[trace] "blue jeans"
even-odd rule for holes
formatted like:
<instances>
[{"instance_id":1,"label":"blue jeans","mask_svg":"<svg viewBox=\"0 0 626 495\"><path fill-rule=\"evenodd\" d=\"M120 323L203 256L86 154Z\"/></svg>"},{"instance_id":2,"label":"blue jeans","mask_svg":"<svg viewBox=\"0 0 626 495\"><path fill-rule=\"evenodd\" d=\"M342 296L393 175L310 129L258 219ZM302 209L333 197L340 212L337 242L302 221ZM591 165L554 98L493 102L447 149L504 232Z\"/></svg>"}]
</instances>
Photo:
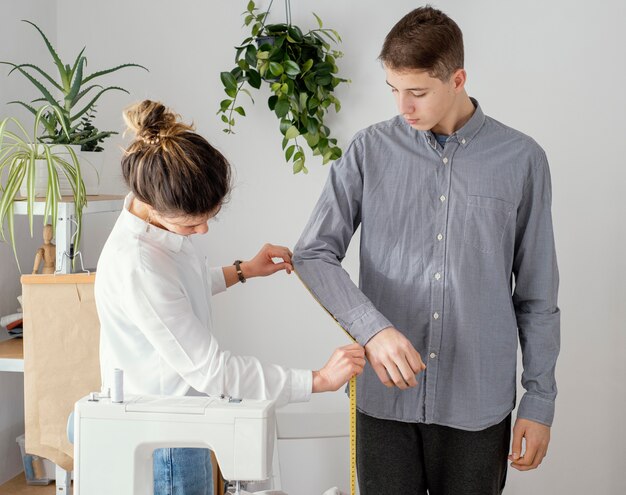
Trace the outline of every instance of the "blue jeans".
<instances>
[{"instance_id":1,"label":"blue jeans","mask_svg":"<svg viewBox=\"0 0 626 495\"><path fill-rule=\"evenodd\" d=\"M154 495L213 495L213 480L210 449L188 448L165 448L155 450L153 454Z\"/></svg>"}]
</instances>

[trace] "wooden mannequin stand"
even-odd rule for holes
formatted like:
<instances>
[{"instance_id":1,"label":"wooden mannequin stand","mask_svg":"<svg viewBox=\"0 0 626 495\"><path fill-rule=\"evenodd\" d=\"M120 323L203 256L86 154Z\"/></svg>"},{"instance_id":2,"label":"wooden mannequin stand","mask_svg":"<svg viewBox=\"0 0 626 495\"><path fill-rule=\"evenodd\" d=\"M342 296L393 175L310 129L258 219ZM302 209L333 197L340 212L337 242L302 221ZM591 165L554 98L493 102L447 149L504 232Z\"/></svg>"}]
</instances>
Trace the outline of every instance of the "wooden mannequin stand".
<instances>
[{"instance_id":1,"label":"wooden mannequin stand","mask_svg":"<svg viewBox=\"0 0 626 495\"><path fill-rule=\"evenodd\" d=\"M37 250L34 263L32 274L37 274L40 266L43 260L43 267L41 273L44 274L55 274L56 254L56 246L51 242L53 237L53 230L52 225L48 224L43 227L43 236L44 244Z\"/></svg>"}]
</instances>

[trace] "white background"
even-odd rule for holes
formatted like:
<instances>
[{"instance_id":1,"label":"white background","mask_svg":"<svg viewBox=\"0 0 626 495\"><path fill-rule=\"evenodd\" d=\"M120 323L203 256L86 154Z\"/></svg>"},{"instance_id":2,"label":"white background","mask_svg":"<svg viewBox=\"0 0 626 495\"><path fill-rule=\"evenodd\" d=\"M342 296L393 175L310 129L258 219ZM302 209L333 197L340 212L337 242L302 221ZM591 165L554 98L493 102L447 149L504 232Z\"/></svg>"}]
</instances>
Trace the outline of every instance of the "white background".
<instances>
[{"instance_id":1,"label":"white background","mask_svg":"<svg viewBox=\"0 0 626 495\"><path fill-rule=\"evenodd\" d=\"M624 139L626 35L626 3L620 0L600 0L592 4L565 0L515 2L499 0L443 0L435 4L457 21L464 33L469 94L479 99L485 113L534 137L545 148L551 164L553 183L553 211L561 277L562 349L557 370L559 394L550 450L540 470L523 474L510 469L507 494L618 494L626 492L624 408L626 291L622 251L625 244L623 188L626 181L625 162L621 148ZM329 168L309 158L310 174L293 176L282 160L276 119L267 111L265 90L255 95L256 105L243 101L248 117L237 119L236 136L226 136L215 112L223 96L218 72L232 68L235 46L245 37L240 14L245 8L246 0L166 1L5 0L0 26L0 59L50 65L33 28L18 21L26 17L41 25L57 45L62 58L71 60L85 44L90 72L129 61L146 65L151 72L129 69L110 76L107 82L127 88L132 95L110 93L100 100L97 124L99 128L123 131L121 109L129 103L146 97L163 101L190 122L229 158L236 172L236 185L230 202L196 245L218 265L252 257L264 242L295 245L323 185ZM293 367L321 367L333 348L347 340L292 276L281 275L235 287L215 301L217 334L223 347ZM331 117L328 123L344 147L358 129L395 115L395 106L377 57L385 35L395 22L418 4L408 1L292 1L293 22L305 28L315 26L312 10L342 35L344 58L339 61L342 75L353 81L337 91L344 109ZM20 418L19 378L0 374L0 459L13 459L0 467L0 480L15 473L14 441ZM0 243L0 313L13 312L19 285L10 247ZM25 115L15 107L3 105L10 99L35 97L32 87L0 66L0 115ZM87 221L84 249L88 265L93 265L115 217ZM105 192L123 192L119 179L120 136L106 142ZM340 393L314 401L311 410L344 410L346 398ZM30 268L39 239L26 243L24 222L19 225L23 266ZM324 461L311 457L289 476L304 479ZM344 264L356 278L358 268L356 239ZM334 465L329 480L346 488L343 466ZM285 16L282 2L276 1L270 21L280 22ZM307 456L303 448L294 448L291 455Z\"/></svg>"}]
</instances>

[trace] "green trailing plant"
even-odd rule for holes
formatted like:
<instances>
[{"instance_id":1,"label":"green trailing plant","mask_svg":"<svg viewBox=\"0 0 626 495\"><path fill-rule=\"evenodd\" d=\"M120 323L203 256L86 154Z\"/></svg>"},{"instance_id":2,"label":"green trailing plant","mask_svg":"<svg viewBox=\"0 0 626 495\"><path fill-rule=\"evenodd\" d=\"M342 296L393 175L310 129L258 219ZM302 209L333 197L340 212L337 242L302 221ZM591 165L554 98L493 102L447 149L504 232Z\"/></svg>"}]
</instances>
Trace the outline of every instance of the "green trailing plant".
<instances>
[{"instance_id":1,"label":"green trailing plant","mask_svg":"<svg viewBox=\"0 0 626 495\"><path fill-rule=\"evenodd\" d=\"M306 172L304 143L310 148L315 156L320 156L324 164L341 157L342 151L324 120L331 105L338 112L341 107L340 102L334 94L336 87L347 80L337 76L338 70L335 60L343 54L330 46L342 41L336 30L324 28L322 20L314 13L319 28L304 32L290 22L290 10L288 6L288 23L265 24L271 5L266 12L259 12L252 0L244 13L244 25L250 27L251 33L236 49L235 66L232 70L219 74L228 98L221 101L218 114L226 125L224 132L232 134L236 115L245 116L245 111L240 101L241 94L245 93L254 101L248 87L259 89L264 81L268 84L272 94L268 100L269 109L274 112L279 121L279 128L283 137L282 146L286 161L292 163L294 173Z\"/></svg>"},{"instance_id":2,"label":"green trailing plant","mask_svg":"<svg viewBox=\"0 0 626 495\"><path fill-rule=\"evenodd\" d=\"M99 131L92 123L95 113L95 105L102 95L109 91L120 91L128 93L126 89L116 86L105 87L92 83L95 79L128 67L146 68L138 64L128 63L95 72L89 75L84 74L88 59L84 56L85 48L82 49L72 64L66 64L61 60L56 51L42 30L32 22L24 20L38 31L58 71L58 80L36 65L29 63L18 64L4 61L0 62L12 67L9 75L16 71L20 73L42 94L29 104L22 101L12 101L8 103L21 105L35 116L39 111L31 103L46 102L51 108L39 117L44 130L38 141L54 144L80 145L83 151L97 151L102 149L98 144L116 132L112 131ZM42 82L37 76L44 78L48 83ZM60 93L60 99L54 96Z\"/></svg>"},{"instance_id":3,"label":"green trailing plant","mask_svg":"<svg viewBox=\"0 0 626 495\"><path fill-rule=\"evenodd\" d=\"M28 133L25 128L16 118L11 117L0 120L0 185L2 183L0 201L0 234L4 242L8 241L5 232L5 220L8 231L8 236L19 268L14 232L14 205L20 194L20 189L25 180L27 212L31 237L33 236L33 216L36 193L35 188L37 161L44 161L47 173L47 185L45 197L44 224L48 223L49 217L55 229L58 215L58 204L61 199L59 176L64 175L67 179L71 188L74 201L77 227L75 249L78 250L81 235L82 211L87 202L85 188L77 155L69 145L59 145L37 142L44 116L48 112L59 113L58 108L45 105L36 111L32 134ZM63 132L69 132L59 114ZM16 130L9 129L10 123Z\"/></svg>"}]
</instances>

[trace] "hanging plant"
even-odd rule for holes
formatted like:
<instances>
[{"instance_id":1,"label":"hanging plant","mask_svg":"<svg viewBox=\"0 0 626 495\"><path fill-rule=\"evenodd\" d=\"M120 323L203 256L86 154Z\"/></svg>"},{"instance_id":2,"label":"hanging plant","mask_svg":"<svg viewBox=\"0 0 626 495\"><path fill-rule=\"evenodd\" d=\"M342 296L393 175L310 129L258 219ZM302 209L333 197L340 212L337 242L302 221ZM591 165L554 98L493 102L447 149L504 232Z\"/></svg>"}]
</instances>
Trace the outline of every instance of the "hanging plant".
<instances>
[{"instance_id":1,"label":"hanging plant","mask_svg":"<svg viewBox=\"0 0 626 495\"><path fill-rule=\"evenodd\" d=\"M244 13L244 25L250 27L252 33L236 47L235 66L231 71L221 73L221 80L228 98L221 101L218 114L227 126L223 132L234 134L235 114L245 117L245 111L238 98L244 92L255 103L247 86L258 90L265 81L272 94L268 100L269 109L274 112L279 121L279 128L282 135L282 147L286 161L292 163L294 175L300 172L307 173L303 144L307 145L315 156L320 156L325 164L340 157L342 153L324 120L331 105L337 113L341 107L339 100L333 94L336 87L347 80L337 76L338 70L335 60L343 55L330 47L342 41L339 35L334 29L323 28L323 21L314 13L318 26L305 34L299 27L292 24L290 4L286 0L287 23L265 24L272 2L267 11L260 13L252 0Z\"/></svg>"}]
</instances>

